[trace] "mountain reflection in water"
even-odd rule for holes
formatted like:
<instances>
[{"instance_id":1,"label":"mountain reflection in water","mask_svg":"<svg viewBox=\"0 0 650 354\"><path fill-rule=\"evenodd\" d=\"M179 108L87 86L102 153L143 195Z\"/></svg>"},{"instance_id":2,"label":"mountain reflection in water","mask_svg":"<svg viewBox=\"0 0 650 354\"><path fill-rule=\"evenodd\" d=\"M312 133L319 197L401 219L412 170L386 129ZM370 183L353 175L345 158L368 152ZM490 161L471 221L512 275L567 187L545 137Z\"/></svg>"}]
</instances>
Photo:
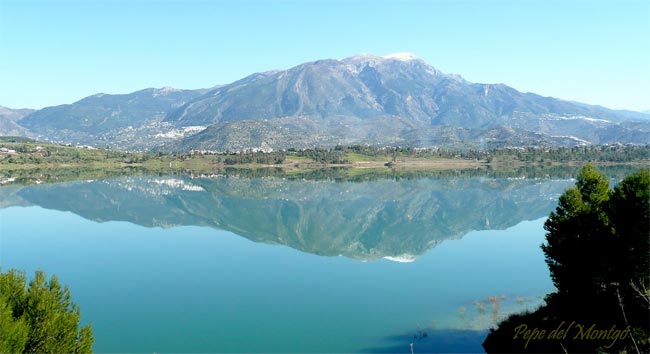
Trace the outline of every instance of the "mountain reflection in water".
<instances>
[{"instance_id":1,"label":"mountain reflection in water","mask_svg":"<svg viewBox=\"0 0 650 354\"><path fill-rule=\"evenodd\" d=\"M382 178L363 182L292 179L277 177L250 178L238 176L217 175L209 177L193 178L189 176L136 176L111 179L31 186L2 188L4 206L19 205L37 205L45 208L71 212L94 221L126 221L148 227L171 227L185 225L206 226L230 231L254 241L287 246L300 251L325 256L344 256L365 262L382 258L402 262L413 261L443 240L456 239L473 230L504 229L523 221L547 216L556 204L557 198L571 182L565 179L492 178L480 177L393 179Z\"/></svg>"}]
</instances>

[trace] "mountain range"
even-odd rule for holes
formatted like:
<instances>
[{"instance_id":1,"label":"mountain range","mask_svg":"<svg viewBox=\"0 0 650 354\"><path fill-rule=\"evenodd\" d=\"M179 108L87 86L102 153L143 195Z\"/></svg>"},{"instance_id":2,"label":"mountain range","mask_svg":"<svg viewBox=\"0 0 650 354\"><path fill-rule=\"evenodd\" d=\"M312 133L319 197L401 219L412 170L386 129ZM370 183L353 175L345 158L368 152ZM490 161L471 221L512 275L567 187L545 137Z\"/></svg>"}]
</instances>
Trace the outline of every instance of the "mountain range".
<instances>
[{"instance_id":1,"label":"mountain range","mask_svg":"<svg viewBox=\"0 0 650 354\"><path fill-rule=\"evenodd\" d=\"M383 56L362 54L340 60L328 59L305 63L289 69L256 73L229 84L201 90L147 89L124 95L96 94L74 103L8 115L0 111L0 134L17 134L51 141L87 144L118 149L184 151L192 149L212 150L277 149L358 144L476 148L511 146L603 144L620 143L645 144L650 141L650 114L617 110L520 92L504 84L472 83L459 76L443 73L409 52Z\"/></svg>"}]
</instances>

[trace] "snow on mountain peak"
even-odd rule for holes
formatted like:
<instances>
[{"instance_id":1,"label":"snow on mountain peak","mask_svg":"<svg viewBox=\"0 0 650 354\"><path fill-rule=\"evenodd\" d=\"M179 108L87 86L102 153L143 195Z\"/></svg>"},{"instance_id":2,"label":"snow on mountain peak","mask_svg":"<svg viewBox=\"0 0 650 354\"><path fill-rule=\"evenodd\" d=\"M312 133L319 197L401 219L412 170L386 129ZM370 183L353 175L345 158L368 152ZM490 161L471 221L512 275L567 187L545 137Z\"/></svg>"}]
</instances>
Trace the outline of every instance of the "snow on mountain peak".
<instances>
[{"instance_id":1,"label":"snow on mountain peak","mask_svg":"<svg viewBox=\"0 0 650 354\"><path fill-rule=\"evenodd\" d=\"M153 92L153 97L161 96L166 95L173 92L178 92L182 90L171 87L167 86L166 86L159 89L154 88L152 94Z\"/></svg>"},{"instance_id":2,"label":"snow on mountain peak","mask_svg":"<svg viewBox=\"0 0 650 354\"><path fill-rule=\"evenodd\" d=\"M383 56L384 59L393 59L403 61L419 60L419 56L418 58L415 54L408 52L398 52L400 53L395 53Z\"/></svg>"},{"instance_id":3,"label":"snow on mountain peak","mask_svg":"<svg viewBox=\"0 0 650 354\"><path fill-rule=\"evenodd\" d=\"M342 62L347 63L351 63L353 64L361 62L376 61L382 60L382 57L380 56L375 55L367 53L361 53L356 55L342 59L341 60Z\"/></svg>"},{"instance_id":4,"label":"snow on mountain peak","mask_svg":"<svg viewBox=\"0 0 650 354\"><path fill-rule=\"evenodd\" d=\"M409 52L400 52L382 56L366 53L362 53L340 60L343 62L348 64L352 64L380 62L384 60L396 60L406 62L416 60L422 60L414 54Z\"/></svg>"}]
</instances>

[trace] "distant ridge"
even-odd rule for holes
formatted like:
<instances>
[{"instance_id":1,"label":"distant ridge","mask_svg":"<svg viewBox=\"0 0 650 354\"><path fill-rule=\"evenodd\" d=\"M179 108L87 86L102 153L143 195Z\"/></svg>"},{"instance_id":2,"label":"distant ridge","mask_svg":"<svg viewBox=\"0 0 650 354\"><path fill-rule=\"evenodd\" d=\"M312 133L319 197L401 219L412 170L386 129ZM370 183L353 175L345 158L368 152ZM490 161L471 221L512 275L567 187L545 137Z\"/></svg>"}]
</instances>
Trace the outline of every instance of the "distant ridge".
<instances>
[{"instance_id":1,"label":"distant ridge","mask_svg":"<svg viewBox=\"0 0 650 354\"><path fill-rule=\"evenodd\" d=\"M191 149L236 150L253 148L276 149L357 144L475 148L513 146L602 144L621 143L644 144L650 142L650 121L647 114L629 111L620 111L521 92L503 84L472 83L457 75L443 73L411 53L404 52L386 55L360 54L339 60L327 59L304 63L289 69L256 73L229 84L206 90L147 89L124 95L93 95L72 104L45 108L12 122L22 129L19 134L57 141L106 146L122 149L187 151ZM0 121L0 128L9 128L11 123Z\"/></svg>"},{"instance_id":2,"label":"distant ridge","mask_svg":"<svg viewBox=\"0 0 650 354\"><path fill-rule=\"evenodd\" d=\"M17 135L21 136L25 136L29 135L28 130L23 127L19 124L17 122L24 117L34 112L36 110L28 109L12 109L4 106L0 106L0 135L8 136Z\"/></svg>"}]
</instances>

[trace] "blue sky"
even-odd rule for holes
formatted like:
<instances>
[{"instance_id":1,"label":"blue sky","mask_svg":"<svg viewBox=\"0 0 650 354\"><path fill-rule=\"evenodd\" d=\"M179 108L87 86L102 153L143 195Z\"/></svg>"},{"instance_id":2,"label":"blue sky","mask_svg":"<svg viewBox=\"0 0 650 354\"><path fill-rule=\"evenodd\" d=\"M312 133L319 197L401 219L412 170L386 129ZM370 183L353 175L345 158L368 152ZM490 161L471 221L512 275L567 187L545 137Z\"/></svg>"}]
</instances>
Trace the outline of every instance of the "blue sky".
<instances>
[{"instance_id":1,"label":"blue sky","mask_svg":"<svg viewBox=\"0 0 650 354\"><path fill-rule=\"evenodd\" d=\"M650 110L650 0L579 1L565 0L418 0L402 1L328 0L238 1L180 0L0 0L0 106L35 108L73 102L94 93L126 93L148 87L202 88L231 82L254 72L288 68L303 62L326 58L342 58L364 52L381 55L405 51L412 52L442 71L459 74L469 81L507 84L519 90L616 108Z\"/></svg>"}]
</instances>

